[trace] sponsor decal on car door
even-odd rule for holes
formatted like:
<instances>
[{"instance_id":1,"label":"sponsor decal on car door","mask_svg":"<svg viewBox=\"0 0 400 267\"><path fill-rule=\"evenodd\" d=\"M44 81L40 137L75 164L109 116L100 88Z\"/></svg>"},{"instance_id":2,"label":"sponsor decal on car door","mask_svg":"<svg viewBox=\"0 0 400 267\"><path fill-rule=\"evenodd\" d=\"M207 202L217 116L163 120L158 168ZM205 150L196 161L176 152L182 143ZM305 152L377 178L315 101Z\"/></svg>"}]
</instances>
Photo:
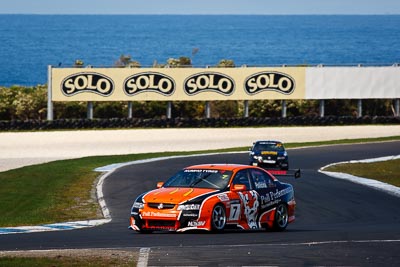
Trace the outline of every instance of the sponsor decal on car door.
<instances>
[{"instance_id":1,"label":"sponsor decal on car door","mask_svg":"<svg viewBox=\"0 0 400 267\"><path fill-rule=\"evenodd\" d=\"M254 229L258 228L257 223L257 217L259 213L260 206L259 197L256 191L253 190L253 186L250 180L249 172L246 170L242 170L237 173L233 181L233 184L241 184L246 186L247 190L243 191L237 193L239 197L239 201L231 203L230 215L228 219L238 221L241 226L246 229Z\"/></svg>"},{"instance_id":2,"label":"sponsor decal on car door","mask_svg":"<svg viewBox=\"0 0 400 267\"><path fill-rule=\"evenodd\" d=\"M244 218L246 219L249 229L256 229L258 228L257 221L257 217L259 213L260 204L258 198L257 192L253 190L249 191L239 192L239 195L242 202L243 208Z\"/></svg>"}]
</instances>

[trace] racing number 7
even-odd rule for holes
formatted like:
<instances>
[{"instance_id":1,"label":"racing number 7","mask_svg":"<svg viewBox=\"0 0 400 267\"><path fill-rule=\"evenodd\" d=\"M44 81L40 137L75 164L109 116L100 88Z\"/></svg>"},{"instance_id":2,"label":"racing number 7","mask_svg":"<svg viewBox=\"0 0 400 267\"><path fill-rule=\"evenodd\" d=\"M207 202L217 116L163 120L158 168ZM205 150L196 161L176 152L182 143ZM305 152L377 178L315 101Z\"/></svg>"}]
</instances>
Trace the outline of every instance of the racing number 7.
<instances>
[{"instance_id":1,"label":"racing number 7","mask_svg":"<svg viewBox=\"0 0 400 267\"><path fill-rule=\"evenodd\" d=\"M239 213L240 208L240 204L231 204L231 206L229 218L230 221L236 221L239 219L240 211Z\"/></svg>"}]
</instances>

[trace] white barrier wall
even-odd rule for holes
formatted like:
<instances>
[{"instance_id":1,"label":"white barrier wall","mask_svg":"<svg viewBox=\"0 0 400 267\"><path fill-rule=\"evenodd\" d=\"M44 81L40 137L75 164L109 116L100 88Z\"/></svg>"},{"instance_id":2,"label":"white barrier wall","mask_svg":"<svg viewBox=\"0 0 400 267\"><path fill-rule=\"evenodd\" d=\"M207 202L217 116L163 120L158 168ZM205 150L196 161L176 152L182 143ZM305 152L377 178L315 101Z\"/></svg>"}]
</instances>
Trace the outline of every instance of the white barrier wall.
<instances>
[{"instance_id":1,"label":"white barrier wall","mask_svg":"<svg viewBox=\"0 0 400 267\"><path fill-rule=\"evenodd\" d=\"M306 68L305 99L371 99L400 98L400 67L393 66L391 67L310 67Z\"/></svg>"}]
</instances>

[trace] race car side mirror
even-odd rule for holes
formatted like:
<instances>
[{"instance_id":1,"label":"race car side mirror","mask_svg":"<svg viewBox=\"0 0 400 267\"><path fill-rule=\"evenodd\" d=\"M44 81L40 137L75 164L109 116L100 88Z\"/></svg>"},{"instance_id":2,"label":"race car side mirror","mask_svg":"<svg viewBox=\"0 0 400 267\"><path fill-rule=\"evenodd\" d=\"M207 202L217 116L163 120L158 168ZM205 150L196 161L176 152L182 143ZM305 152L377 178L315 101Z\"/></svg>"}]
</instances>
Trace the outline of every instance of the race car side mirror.
<instances>
[{"instance_id":1,"label":"race car side mirror","mask_svg":"<svg viewBox=\"0 0 400 267\"><path fill-rule=\"evenodd\" d=\"M158 182L157 184L157 188L161 188L163 186L164 182Z\"/></svg>"},{"instance_id":2,"label":"race car side mirror","mask_svg":"<svg viewBox=\"0 0 400 267\"><path fill-rule=\"evenodd\" d=\"M246 185L242 184L237 184L233 185L232 191L235 192L246 191L247 189Z\"/></svg>"}]
</instances>

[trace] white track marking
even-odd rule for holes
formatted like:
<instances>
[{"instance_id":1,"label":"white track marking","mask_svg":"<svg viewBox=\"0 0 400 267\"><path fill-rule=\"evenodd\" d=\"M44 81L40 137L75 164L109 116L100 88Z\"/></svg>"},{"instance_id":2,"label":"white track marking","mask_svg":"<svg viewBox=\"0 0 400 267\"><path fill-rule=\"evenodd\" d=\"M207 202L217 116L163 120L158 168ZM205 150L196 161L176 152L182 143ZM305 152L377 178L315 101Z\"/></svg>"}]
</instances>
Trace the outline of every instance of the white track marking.
<instances>
[{"instance_id":1,"label":"white track marking","mask_svg":"<svg viewBox=\"0 0 400 267\"><path fill-rule=\"evenodd\" d=\"M150 250L150 248L140 248L138 261L137 263L137 267L146 267L148 266L148 262Z\"/></svg>"},{"instance_id":2,"label":"white track marking","mask_svg":"<svg viewBox=\"0 0 400 267\"><path fill-rule=\"evenodd\" d=\"M323 171L328 167L340 164L355 163L369 163L385 161L399 159L400 155L391 156L376 158L360 160L354 160L342 162L334 163L325 166L320 169L319 172L335 178L347 180L356 183L364 185L375 189L380 190L400 198L400 188L392 185L375 180L362 177L355 176L345 173L335 172Z\"/></svg>"}]
</instances>

